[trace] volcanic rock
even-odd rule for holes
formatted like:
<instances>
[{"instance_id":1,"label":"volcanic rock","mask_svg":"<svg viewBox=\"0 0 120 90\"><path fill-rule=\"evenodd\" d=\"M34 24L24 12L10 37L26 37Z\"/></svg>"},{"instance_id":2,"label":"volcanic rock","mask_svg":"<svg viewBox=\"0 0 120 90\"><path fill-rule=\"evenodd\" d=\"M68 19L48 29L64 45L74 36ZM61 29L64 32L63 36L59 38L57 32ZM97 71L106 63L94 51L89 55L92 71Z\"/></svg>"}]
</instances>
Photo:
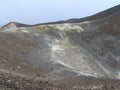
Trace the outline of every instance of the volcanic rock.
<instances>
[{"instance_id":1,"label":"volcanic rock","mask_svg":"<svg viewBox=\"0 0 120 90\"><path fill-rule=\"evenodd\" d=\"M119 89L120 88L118 84L120 84L119 79L120 81L120 44L120 5L112 8L91 16L85 18L79 19L72 19L60 21L49 23L44 23L33 25L29 25L13 22L10 23L2 27L0 33L0 65L1 77L6 79L0 81L2 85L7 85L4 87L15 88L34 90L38 88L40 89L40 84L43 90L48 87L51 90L55 89L60 90L58 89L64 88L61 90L82 90L91 89L106 90ZM23 86L25 82L29 82L28 83ZM16 80L19 85L15 84ZM10 86L10 82L13 87ZM27 79L28 80L24 80L24 78ZM32 85L30 82L33 82Z\"/></svg>"}]
</instances>

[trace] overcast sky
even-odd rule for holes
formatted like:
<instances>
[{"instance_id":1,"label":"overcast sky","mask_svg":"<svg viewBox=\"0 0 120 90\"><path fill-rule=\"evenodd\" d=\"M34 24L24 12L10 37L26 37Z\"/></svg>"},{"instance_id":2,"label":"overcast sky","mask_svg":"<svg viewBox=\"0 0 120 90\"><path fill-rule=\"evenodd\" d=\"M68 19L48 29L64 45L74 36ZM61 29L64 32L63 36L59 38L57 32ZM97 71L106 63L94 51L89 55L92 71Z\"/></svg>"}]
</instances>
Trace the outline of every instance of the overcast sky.
<instances>
[{"instance_id":1,"label":"overcast sky","mask_svg":"<svg viewBox=\"0 0 120 90\"><path fill-rule=\"evenodd\" d=\"M73 18L79 18L86 17L109 8L120 4L120 0L1 0L0 3L0 24L4 24L11 21L15 21L28 24L33 24L45 22L49 22L53 21L62 20Z\"/></svg>"}]
</instances>

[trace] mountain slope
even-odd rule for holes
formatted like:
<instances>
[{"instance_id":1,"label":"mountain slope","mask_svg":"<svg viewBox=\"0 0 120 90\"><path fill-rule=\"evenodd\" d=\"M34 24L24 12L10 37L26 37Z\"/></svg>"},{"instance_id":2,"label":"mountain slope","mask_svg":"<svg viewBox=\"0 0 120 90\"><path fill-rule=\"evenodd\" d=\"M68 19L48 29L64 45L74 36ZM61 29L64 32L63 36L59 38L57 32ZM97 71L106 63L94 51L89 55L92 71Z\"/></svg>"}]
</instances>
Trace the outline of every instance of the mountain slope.
<instances>
[{"instance_id":1,"label":"mountain slope","mask_svg":"<svg viewBox=\"0 0 120 90\"><path fill-rule=\"evenodd\" d=\"M9 23L1 27L1 30L9 29L13 29L19 27L30 27L31 25L24 24L16 22L9 22Z\"/></svg>"},{"instance_id":2,"label":"mountain slope","mask_svg":"<svg viewBox=\"0 0 120 90\"><path fill-rule=\"evenodd\" d=\"M3 30L0 33L0 51L1 63L0 68L6 72L13 73L16 75L18 75L35 78L38 77L42 77L53 80L57 80L81 75L87 76L91 76L101 78L105 78L120 79L120 46L119 48L120 42L120 6L117 6L110 9L92 16L82 19L72 20L62 21L50 23L41 24L33 25L29 25L17 23L9 23L9 24L2 27Z\"/></svg>"}]
</instances>

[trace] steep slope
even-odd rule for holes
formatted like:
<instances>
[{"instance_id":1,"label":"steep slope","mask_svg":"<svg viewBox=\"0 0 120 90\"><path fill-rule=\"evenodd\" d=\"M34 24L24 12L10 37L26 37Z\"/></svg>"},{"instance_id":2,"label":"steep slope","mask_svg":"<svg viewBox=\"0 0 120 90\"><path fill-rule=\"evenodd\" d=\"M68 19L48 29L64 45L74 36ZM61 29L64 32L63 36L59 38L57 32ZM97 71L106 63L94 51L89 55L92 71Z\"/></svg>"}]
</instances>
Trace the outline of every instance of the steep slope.
<instances>
[{"instance_id":1,"label":"steep slope","mask_svg":"<svg viewBox=\"0 0 120 90\"><path fill-rule=\"evenodd\" d=\"M83 75L87 76L91 76L101 78L105 78L120 79L120 46L119 48L120 42L120 10L119 12L120 6L118 6L108 10L95 15L88 18L82 22L73 22L67 23L70 21L63 23L40 24L31 26L27 25L20 25L14 24L10 25L10 30L9 28L9 24L8 26L5 30L0 32L0 58L1 66L0 64L1 71L12 73L15 75L20 75L24 77L41 78L46 78L52 80L57 80L70 77L74 77Z\"/></svg>"},{"instance_id":2,"label":"steep slope","mask_svg":"<svg viewBox=\"0 0 120 90\"><path fill-rule=\"evenodd\" d=\"M94 15L87 17L79 19L70 19L65 21L65 22L72 23L77 23L81 22L86 21L96 20L105 18L112 15L113 14L120 12L120 5L116 5L118 6L115 6L107 10L105 10Z\"/></svg>"}]
</instances>

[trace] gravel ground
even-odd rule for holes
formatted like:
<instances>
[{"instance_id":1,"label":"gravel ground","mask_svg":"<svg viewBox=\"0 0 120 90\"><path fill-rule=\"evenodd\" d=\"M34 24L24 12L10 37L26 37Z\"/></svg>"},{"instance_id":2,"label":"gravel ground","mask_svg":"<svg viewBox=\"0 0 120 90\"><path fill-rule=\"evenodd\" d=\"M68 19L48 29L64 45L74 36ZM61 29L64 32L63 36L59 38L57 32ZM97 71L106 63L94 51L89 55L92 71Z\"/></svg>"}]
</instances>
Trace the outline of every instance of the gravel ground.
<instances>
[{"instance_id":1,"label":"gravel ground","mask_svg":"<svg viewBox=\"0 0 120 90\"><path fill-rule=\"evenodd\" d=\"M24 78L19 76L15 76L9 73L6 73L0 72L0 90L120 90L120 82L119 80L103 79L99 79L91 77L83 77L85 76L79 77L68 78L61 80L55 81L35 78Z\"/></svg>"}]
</instances>

